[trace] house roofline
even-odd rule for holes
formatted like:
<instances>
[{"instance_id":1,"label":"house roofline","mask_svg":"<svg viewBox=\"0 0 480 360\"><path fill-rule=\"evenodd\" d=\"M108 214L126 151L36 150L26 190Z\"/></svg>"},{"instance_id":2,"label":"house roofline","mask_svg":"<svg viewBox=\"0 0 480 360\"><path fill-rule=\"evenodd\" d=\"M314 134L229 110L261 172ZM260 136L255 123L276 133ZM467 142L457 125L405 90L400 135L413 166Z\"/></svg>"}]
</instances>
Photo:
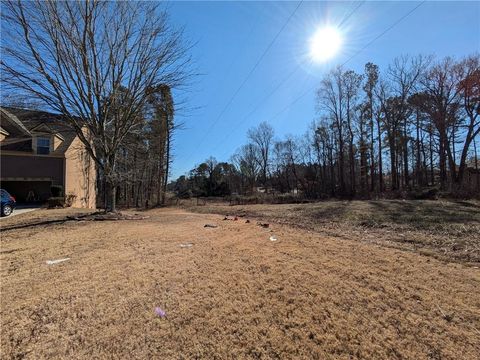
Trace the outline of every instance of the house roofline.
<instances>
[{"instance_id":1,"label":"house roofline","mask_svg":"<svg viewBox=\"0 0 480 360\"><path fill-rule=\"evenodd\" d=\"M34 136L33 132L41 132L36 130L39 128L44 127L45 127L48 129L51 134L57 137L61 140L64 141L65 139L59 132L54 130L46 123L40 123L29 130L32 132L32 136Z\"/></svg>"},{"instance_id":2,"label":"house roofline","mask_svg":"<svg viewBox=\"0 0 480 360\"><path fill-rule=\"evenodd\" d=\"M0 107L0 111L14 123L20 131L24 133L24 135L31 137L32 135L30 132L18 118L14 115L2 107Z\"/></svg>"}]
</instances>

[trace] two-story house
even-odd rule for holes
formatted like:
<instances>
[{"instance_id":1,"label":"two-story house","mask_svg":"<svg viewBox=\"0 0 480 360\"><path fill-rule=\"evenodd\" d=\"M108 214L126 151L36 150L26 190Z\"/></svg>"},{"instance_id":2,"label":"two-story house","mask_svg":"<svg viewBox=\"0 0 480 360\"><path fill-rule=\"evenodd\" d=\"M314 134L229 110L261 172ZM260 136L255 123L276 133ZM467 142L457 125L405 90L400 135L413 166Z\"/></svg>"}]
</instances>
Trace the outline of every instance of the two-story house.
<instances>
[{"instance_id":1,"label":"two-story house","mask_svg":"<svg viewBox=\"0 0 480 360\"><path fill-rule=\"evenodd\" d=\"M0 107L0 186L16 197L17 202L43 202L52 196L52 185L61 186L65 195L74 195L73 207L95 208L96 202L96 168L94 162L75 132L60 115L41 111L29 110L6 107Z\"/></svg>"}]
</instances>

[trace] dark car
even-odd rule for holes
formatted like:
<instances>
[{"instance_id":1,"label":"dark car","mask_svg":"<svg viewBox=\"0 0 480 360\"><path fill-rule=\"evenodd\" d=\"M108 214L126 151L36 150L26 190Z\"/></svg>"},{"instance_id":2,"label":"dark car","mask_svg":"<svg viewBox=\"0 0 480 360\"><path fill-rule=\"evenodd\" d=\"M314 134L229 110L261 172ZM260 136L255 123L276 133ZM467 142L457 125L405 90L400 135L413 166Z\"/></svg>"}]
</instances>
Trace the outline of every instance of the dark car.
<instances>
[{"instance_id":1,"label":"dark car","mask_svg":"<svg viewBox=\"0 0 480 360\"><path fill-rule=\"evenodd\" d=\"M6 190L2 189L0 189L1 201L1 216L8 216L12 213L14 208L15 208L16 202L15 198L9 194Z\"/></svg>"}]
</instances>

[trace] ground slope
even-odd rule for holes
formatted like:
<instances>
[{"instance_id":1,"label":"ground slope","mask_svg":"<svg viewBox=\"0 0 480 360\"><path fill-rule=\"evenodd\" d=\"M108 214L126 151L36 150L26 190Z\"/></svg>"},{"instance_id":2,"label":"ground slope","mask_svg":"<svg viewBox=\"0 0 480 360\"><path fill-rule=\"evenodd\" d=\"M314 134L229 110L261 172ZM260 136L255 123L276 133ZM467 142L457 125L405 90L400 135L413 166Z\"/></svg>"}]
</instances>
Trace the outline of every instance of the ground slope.
<instances>
[{"instance_id":1,"label":"ground slope","mask_svg":"<svg viewBox=\"0 0 480 360\"><path fill-rule=\"evenodd\" d=\"M325 201L303 204L261 205L231 206L225 203L215 203L204 206L188 205L187 209L202 213L234 214L253 217L268 221L316 231L321 234L342 239L362 241L415 252L449 261L468 263L474 266L480 266L480 205L479 201L419 200L373 200L369 201Z\"/></svg>"},{"instance_id":2,"label":"ground slope","mask_svg":"<svg viewBox=\"0 0 480 360\"><path fill-rule=\"evenodd\" d=\"M264 229L252 221L222 221L219 215L189 213L182 210L168 209L148 211L149 219L132 221L66 222L2 231L0 252L1 288L1 358L159 358L164 359L193 358L226 359L230 358L413 359L477 359L480 352L480 270L457 263L448 263L418 254L362 242L336 239L310 231L279 225ZM72 260L48 266L45 261L66 257ZM166 311L166 319L155 316L154 309L157 305ZM217 224L218 228L204 228L208 224ZM273 243L269 238L273 234L279 239ZM191 243L192 247L179 247Z\"/></svg>"}]
</instances>

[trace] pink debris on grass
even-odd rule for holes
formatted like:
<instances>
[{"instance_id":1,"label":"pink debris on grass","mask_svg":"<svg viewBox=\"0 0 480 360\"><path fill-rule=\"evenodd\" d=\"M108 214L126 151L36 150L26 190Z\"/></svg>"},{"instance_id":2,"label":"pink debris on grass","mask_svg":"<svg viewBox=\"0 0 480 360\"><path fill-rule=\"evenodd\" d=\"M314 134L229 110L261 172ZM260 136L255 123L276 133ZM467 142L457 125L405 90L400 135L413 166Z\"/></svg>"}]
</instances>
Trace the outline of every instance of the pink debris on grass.
<instances>
[{"instance_id":1,"label":"pink debris on grass","mask_svg":"<svg viewBox=\"0 0 480 360\"><path fill-rule=\"evenodd\" d=\"M167 317L166 316L166 312L159 307L155 307L155 314L160 317L163 318Z\"/></svg>"}]
</instances>

